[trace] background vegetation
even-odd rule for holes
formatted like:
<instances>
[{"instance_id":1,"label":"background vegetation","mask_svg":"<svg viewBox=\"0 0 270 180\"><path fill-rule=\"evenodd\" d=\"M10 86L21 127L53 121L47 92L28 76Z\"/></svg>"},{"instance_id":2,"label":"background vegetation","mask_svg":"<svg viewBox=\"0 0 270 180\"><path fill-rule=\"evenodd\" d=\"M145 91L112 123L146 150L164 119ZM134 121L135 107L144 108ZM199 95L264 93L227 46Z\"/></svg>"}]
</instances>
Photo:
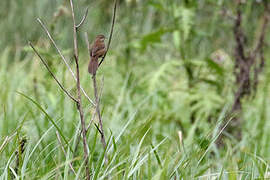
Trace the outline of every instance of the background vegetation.
<instances>
[{"instance_id":1,"label":"background vegetation","mask_svg":"<svg viewBox=\"0 0 270 180\"><path fill-rule=\"evenodd\" d=\"M235 1L215 0L121 0L118 5L115 29L110 50L106 59L97 75L99 87L103 87L101 103L102 114L108 147L109 164L104 163L104 153L96 128L92 125L88 134L88 142L90 154L91 175L93 179L184 179L257 179L270 178L269 164L270 160L270 123L269 88L270 79L269 49L265 48L266 65L259 77L259 83L256 91L242 99L241 126L238 130L242 135L241 141L223 130L221 124L234 123L224 115L231 110L236 89L234 70L235 54L235 43L233 31L236 8ZM75 157L69 147L65 146L66 156L62 151L61 146L56 137L56 130L49 120L56 122L73 149L80 125L76 107L62 92L26 43L30 39L46 59L56 75L70 92L75 94L76 84L67 70L41 27L36 21L37 16L45 22L57 43L74 68L75 64L72 60L72 24L69 2L65 0L52 0L48 1L34 0L22 1L2 0L0 4L0 111L0 179L82 179L84 175L82 166L83 152L82 143ZM98 1L78 0L75 4L75 10L80 18L89 6L88 19L80 31L79 42L82 85L94 100L91 78L87 72L88 59L83 33L88 32L91 42L97 34L109 34L113 5L113 1L102 0ZM248 37L247 48L251 48L252 42L258 36L257 28L262 23L263 1L246 0L242 8L243 14L243 27ZM89 123L94 110L84 97L83 101L87 124ZM225 136L223 147L218 147L215 141L221 133ZM69 162L73 162L76 176L69 169ZM266 32L265 42L269 42L269 36Z\"/></svg>"}]
</instances>

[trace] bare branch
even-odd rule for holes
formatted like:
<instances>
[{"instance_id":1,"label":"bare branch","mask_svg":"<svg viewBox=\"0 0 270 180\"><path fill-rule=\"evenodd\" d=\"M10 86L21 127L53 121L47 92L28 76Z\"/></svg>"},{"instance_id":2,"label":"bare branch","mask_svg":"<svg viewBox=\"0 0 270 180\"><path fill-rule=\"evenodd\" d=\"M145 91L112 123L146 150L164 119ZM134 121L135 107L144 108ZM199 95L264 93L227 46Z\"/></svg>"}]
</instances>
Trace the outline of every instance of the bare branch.
<instances>
[{"instance_id":1,"label":"bare branch","mask_svg":"<svg viewBox=\"0 0 270 180\"><path fill-rule=\"evenodd\" d=\"M47 35L56 49L58 53L62 59L69 70L76 81L76 78L74 73L68 63L66 59L56 44L54 40L48 30L44 24L41 20L42 19L37 18L37 20L45 31Z\"/></svg>"},{"instance_id":2,"label":"bare branch","mask_svg":"<svg viewBox=\"0 0 270 180\"><path fill-rule=\"evenodd\" d=\"M72 0L70 0L71 12L72 12L73 28L73 34L74 50L75 60L78 60L78 49L77 36L77 32L76 25L75 16L73 4Z\"/></svg>"},{"instance_id":3,"label":"bare branch","mask_svg":"<svg viewBox=\"0 0 270 180\"><path fill-rule=\"evenodd\" d=\"M73 28L73 32L74 50L74 56L76 65L76 69L77 87L77 95L78 97L77 106L80 116L82 131L83 139L84 155L85 171L85 175L87 180L90 180L90 174L89 159L87 146L86 131L84 115L81 100L81 92L79 67L78 50L77 33L75 17L73 4L72 0L70 0L71 12L72 12Z\"/></svg>"},{"instance_id":4,"label":"bare branch","mask_svg":"<svg viewBox=\"0 0 270 180\"><path fill-rule=\"evenodd\" d=\"M81 101L80 86L79 69L78 58L77 60L76 55L74 55L76 64L77 76L77 88L78 100L77 107L79 111L81 123L82 129L83 140L84 152L84 156L86 176L87 180L90 180L90 170L88 162L89 162L88 157L89 159L87 145L86 132L85 121L82 106Z\"/></svg>"},{"instance_id":5,"label":"bare branch","mask_svg":"<svg viewBox=\"0 0 270 180\"><path fill-rule=\"evenodd\" d=\"M66 90L56 77L50 69L46 62L37 51L34 47L30 41L29 44L39 58L46 68L50 74L54 79L59 86L65 93L67 96L75 102L77 103L78 101Z\"/></svg>"},{"instance_id":6,"label":"bare branch","mask_svg":"<svg viewBox=\"0 0 270 180\"><path fill-rule=\"evenodd\" d=\"M56 133L56 134L58 142L63 152L65 157L67 157L67 155L65 151L64 147L61 141L61 140L60 136L57 130ZM69 163L70 168L75 175L76 175L76 173L71 163Z\"/></svg>"},{"instance_id":7,"label":"bare branch","mask_svg":"<svg viewBox=\"0 0 270 180\"><path fill-rule=\"evenodd\" d=\"M77 26L76 24L76 30L77 30L82 26L85 21L88 14L88 6L86 10L86 11L81 21Z\"/></svg>"},{"instance_id":8,"label":"bare branch","mask_svg":"<svg viewBox=\"0 0 270 180\"><path fill-rule=\"evenodd\" d=\"M100 66L104 60L110 47L110 45L113 33L115 22L116 13L117 7L117 0L115 0L114 5L113 15L112 19L112 23L109 37L109 41L108 41L106 53L105 53L100 62L99 65Z\"/></svg>"},{"instance_id":9,"label":"bare branch","mask_svg":"<svg viewBox=\"0 0 270 180\"><path fill-rule=\"evenodd\" d=\"M48 30L42 21L38 18L37 19L37 20L40 24L44 30L54 46L61 58L64 62L71 74L75 81L77 81L77 79L75 75L67 61L63 54L58 47L55 42ZM85 90L81 87L80 87L84 95L88 100L91 104L95 106L94 102L90 99L90 97L86 94Z\"/></svg>"},{"instance_id":10,"label":"bare branch","mask_svg":"<svg viewBox=\"0 0 270 180\"><path fill-rule=\"evenodd\" d=\"M99 123L100 127L100 131L99 131L101 135L101 141L103 145L105 151L106 147L106 144L105 137L103 129L103 124L101 115L99 105L99 100L97 86L96 80L96 76L94 73L92 77L94 89L96 107L96 111L98 115Z\"/></svg>"},{"instance_id":11,"label":"bare branch","mask_svg":"<svg viewBox=\"0 0 270 180\"><path fill-rule=\"evenodd\" d=\"M100 103L100 98L101 100L104 85L104 76L102 79L102 82L99 95L98 98L99 96L98 100L98 103ZM87 132L90 127L95 117L96 113L94 113L89 124L88 125L86 129ZM95 112L97 112L97 108L95 108Z\"/></svg>"},{"instance_id":12,"label":"bare branch","mask_svg":"<svg viewBox=\"0 0 270 180\"><path fill-rule=\"evenodd\" d=\"M95 108L95 112L93 114L89 123L86 128L86 133L87 133L93 122L95 118L96 114L97 108ZM77 137L76 142L74 153L75 155L76 153L76 152L78 149L78 147L80 140L82 132L82 131L81 129ZM104 77L102 80L102 83L99 96L99 101L100 103L100 99L103 91L104 83Z\"/></svg>"}]
</instances>

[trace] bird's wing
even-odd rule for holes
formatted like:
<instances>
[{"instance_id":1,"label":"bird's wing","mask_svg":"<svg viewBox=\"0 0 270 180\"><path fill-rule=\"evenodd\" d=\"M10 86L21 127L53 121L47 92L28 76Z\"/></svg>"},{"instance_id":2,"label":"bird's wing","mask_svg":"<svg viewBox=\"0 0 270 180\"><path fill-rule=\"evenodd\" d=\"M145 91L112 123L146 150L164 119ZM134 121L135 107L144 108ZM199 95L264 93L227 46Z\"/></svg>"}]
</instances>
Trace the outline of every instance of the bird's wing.
<instances>
[{"instance_id":1,"label":"bird's wing","mask_svg":"<svg viewBox=\"0 0 270 180\"><path fill-rule=\"evenodd\" d=\"M105 48L98 50L95 54L95 56L99 58L103 56L106 52L106 48Z\"/></svg>"},{"instance_id":2,"label":"bird's wing","mask_svg":"<svg viewBox=\"0 0 270 180\"><path fill-rule=\"evenodd\" d=\"M105 49L105 45L103 44L102 44L98 46L94 44L92 48L91 49L91 55L92 57L96 56L98 51Z\"/></svg>"}]
</instances>

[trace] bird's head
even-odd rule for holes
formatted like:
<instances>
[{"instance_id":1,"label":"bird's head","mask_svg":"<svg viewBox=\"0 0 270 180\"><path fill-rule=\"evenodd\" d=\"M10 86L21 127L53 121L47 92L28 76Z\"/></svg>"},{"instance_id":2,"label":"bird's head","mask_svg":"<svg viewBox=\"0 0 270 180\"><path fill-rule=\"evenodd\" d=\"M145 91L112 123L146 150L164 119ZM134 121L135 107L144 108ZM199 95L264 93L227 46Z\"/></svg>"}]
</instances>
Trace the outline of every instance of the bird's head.
<instances>
[{"instance_id":1,"label":"bird's head","mask_svg":"<svg viewBox=\"0 0 270 180\"><path fill-rule=\"evenodd\" d=\"M105 38L105 36L101 34L96 36L96 40L103 42L104 42Z\"/></svg>"}]
</instances>

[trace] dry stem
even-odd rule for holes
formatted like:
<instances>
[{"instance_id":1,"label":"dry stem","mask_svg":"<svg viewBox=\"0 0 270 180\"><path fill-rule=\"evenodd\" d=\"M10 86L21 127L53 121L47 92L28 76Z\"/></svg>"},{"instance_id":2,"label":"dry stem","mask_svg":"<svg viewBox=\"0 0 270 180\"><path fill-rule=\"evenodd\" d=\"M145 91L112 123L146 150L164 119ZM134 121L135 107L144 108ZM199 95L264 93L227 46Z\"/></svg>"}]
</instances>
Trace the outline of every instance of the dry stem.
<instances>
[{"instance_id":1,"label":"dry stem","mask_svg":"<svg viewBox=\"0 0 270 180\"><path fill-rule=\"evenodd\" d=\"M66 66L70 72L75 81L77 81L77 79L75 75L67 61L63 54L58 47L55 42L45 25L38 17L37 20L40 24L46 33L48 37L51 41L53 45L57 51L61 58L64 62ZM88 100L91 104L95 106L94 102L93 102L82 87L80 87L84 95Z\"/></svg>"},{"instance_id":2,"label":"dry stem","mask_svg":"<svg viewBox=\"0 0 270 180\"><path fill-rule=\"evenodd\" d=\"M98 115L99 123L100 128L99 129L101 136L101 141L103 145L104 151L106 148L106 143L104 134L103 125L102 119L99 106L99 100L97 87L96 80L96 76L94 73L92 77L94 89L96 107L96 111Z\"/></svg>"},{"instance_id":3,"label":"dry stem","mask_svg":"<svg viewBox=\"0 0 270 180\"><path fill-rule=\"evenodd\" d=\"M111 28L108 42L107 47L107 49L104 55L99 63L99 67L101 65L105 58L110 47L110 45L113 33L115 21L117 6L117 0L115 0L114 5L113 15L112 20Z\"/></svg>"},{"instance_id":4,"label":"dry stem","mask_svg":"<svg viewBox=\"0 0 270 180\"><path fill-rule=\"evenodd\" d=\"M83 140L84 154L85 171L86 179L89 180L90 180L90 172L88 155L87 142L86 135L86 131L84 115L81 101L81 97L80 80L79 65L78 52L77 35L77 31L75 17L73 4L72 0L70 0L71 11L72 13L73 27L73 31L74 49L74 55L76 66L77 85L77 92L78 98L77 103L77 107L79 111L82 129Z\"/></svg>"},{"instance_id":5,"label":"dry stem","mask_svg":"<svg viewBox=\"0 0 270 180\"><path fill-rule=\"evenodd\" d=\"M34 47L30 41L29 44L34 51L37 55L46 68L50 74L54 79L59 86L65 93L67 96L75 102L77 103L77 100L67 91L56 77L50 69L46 62Z\"/></svg>"},{"instance_id":6,"label":"dry stem","mask_svg":"<svg viewBox=\"0 0 270 180\"><path fill-rule=\"evenodd\" d=\"M82 19L78 25L76 25L76 30L77 30L82 26L85 21L88 14L88 6L86 10L86 11Z\"/></svg>"}]
</instances>

